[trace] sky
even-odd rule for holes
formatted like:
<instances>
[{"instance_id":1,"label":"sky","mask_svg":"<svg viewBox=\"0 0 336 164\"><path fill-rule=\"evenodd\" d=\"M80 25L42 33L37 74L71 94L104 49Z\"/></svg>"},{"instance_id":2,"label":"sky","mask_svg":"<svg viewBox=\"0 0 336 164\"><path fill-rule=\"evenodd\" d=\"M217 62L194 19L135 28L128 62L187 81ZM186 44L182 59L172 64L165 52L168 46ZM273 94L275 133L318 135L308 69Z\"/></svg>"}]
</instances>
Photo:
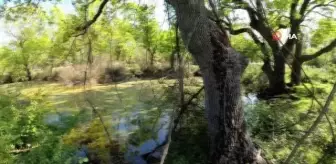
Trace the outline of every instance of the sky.
<instances>
[{"instance_id":1,"label":"sky","mask_svg":"<svg viewBox=\"0 0 336 164\"><path fill-rule=\"evenodd\" d=\"M168 26L167 17L165 13L165 9L164 0L130 0L132 1L143 4L147 4L154 5L156 6L155 11L155 17L159 23L161 28L167 28ZM13 28L8 25L6 25L3 19L0 19L0 45L3 45L9 42L9 41L14 38L12 37L8 34L8 29L12 30L13 32ZM71 0L63 0L57 5L64 13L69 14L74 13L74 8L72 5ZM46 10L50 10L53 6L53 4L49 3L42 3L41 6ZM0 0L0 5L2 5L4 0Z\"/></svg>"}]
</instances>

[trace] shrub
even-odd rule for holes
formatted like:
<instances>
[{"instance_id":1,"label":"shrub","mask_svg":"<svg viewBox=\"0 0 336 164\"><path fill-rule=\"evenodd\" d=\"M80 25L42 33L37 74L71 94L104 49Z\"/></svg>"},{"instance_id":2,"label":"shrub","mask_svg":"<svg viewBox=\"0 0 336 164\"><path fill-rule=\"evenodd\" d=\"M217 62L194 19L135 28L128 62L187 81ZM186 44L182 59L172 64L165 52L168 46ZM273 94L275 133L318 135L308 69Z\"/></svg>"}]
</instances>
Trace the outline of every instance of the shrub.
<instances>
[{"instance_id":1,"label":"shrub","mask_svg":"<svg viewBox=\"0 0 336 164\"><path fill-rule=\"evenodd\" d=\"M134 64L130 65L129 71L131 75L135 76L133 77L139 77L137 78L141 77L142 73L140 66L137 64Z\"/></svg>"},{"instance_id":2,"label":"shrub","mask_svg":"<svg viewBox=\"0 0 336 164\"><path fill-rule=\"evenodd\" d=\"M66 85L71 85L69 86L84 84L84 81L91 84L100 83L100 84L114 82L119 82L124 80L130 77L130 71L126 68L124 63L118 62L114 62L110 63L101 60L97 60L89 66L85 64L70 65L57 67L52 69L52 74L48 76L42 73L35 75L38 77L35 79L46 79L49 81L56 81L64 83Z\"/></svg>"},{"instance_id":3,"label":"shrub","mask_svg":"<svg viewBox=\"0 0 336 164\"><path fill-rule=\"evenodd\" d=\"M58 67L53 69L52 74L57 75L56 80L57 81L59 81L65 84L66 85L76 85L80 84L84 82L85 74L85 68L83 65L79 65L75 66L70 65L68 66L64 66Z\"/></svg>"},{"instance_id":4,"label":"shrub","mask_svg":"<svg viewBox=\"0 0 336 164\"><path fill-rule=\"evenodd\" d=\"M51 68L47 69L44 69L34 70L32 74L32 79L35 81L53 81L55 80L53 75L55 75L51 72L53 71L49 69Z\"/></svg>"},{"instance_id":5,"label":"shrub","mask_svg":"<svg viewBox=\"0 0 336 164\"><path fill-rule=\"evenodd\" d=\"M58 135L59 133L55 131L51 131L49 127L45 125L43 119L46 112L52 110L46 101L42 99L42 95L38 95L30 100L24 100L22 99L11 94L6 93L6 95L0 94L0 145L0 163L25 163L29 164L38 163L53 163L58 164L65 163L64 161L72 156L74 151L71 147L62 146Z\"/></svg>"},{"instance_id":6,"label":"shrub","mask_svg":"<svg viewBox=\"0 0 336 164\"><path fill-rule=\"evenodd\" d=\"M2 78L1 76L0 84L4 84L13 83L14 81L11 73L6 73L5 76L4 74Z\"/></svg>"},{"instance_id":7,"label":"shrub","mask_svg":"<svg viewBox=\"0 0 336 164\"><path fill-rule=\"evenodd\" d=\"M332 64L336 64L336 53L332 55L330 61L331 59Z\"/></svg>"},{"instance_id":8,"label":"shrub","mask_svg":"<svg viewBox=\"0 0 336 164\"><path fill-rule=\"evenodd\" d=\"M94 73L97 78L97 82L101 84L104 83L118 82L122 81L126 79L131 76L130 75L129 70L126 69L123 63L115 62L110 65L111 66L97 68L94 72Z\"/></svg>"},{"instance_id":9,"label":"shrub","mask_svg":"<svg viewBox=\"0 0 336 164\"><path fill-rule=\"evenodd\" d=\"M169 65L162 63L155 63L157 64L153 66L143 65L139 66L141 67L142 74L141 75L142 78L164 78L162 77L171 78L176 78L176 74L177 75L175 70L171 69Z\"/></svg>"},{"instance_id":10,"label":"shrub","mask_svg":"<svg viewBox=\"0 0 336 164\"><path fill-rule=\"evenodd\" d=\"M27 80L26 73L26 72L19 68L18 68L11 70L11 73L10 74L12 78L13 82L20 82L25 81Z\"/></svg>"},{"instance_id":11,"label":"shrub","mask_svg":"<svg viewBox=\"0 0 336 164\"><path fill-rule=\"evenodd\" d=\"M142 68L141 72L142 70L142 75L140 76L145 77L152 77L158 72L158 68L149 66L147 67Z\"/></svg>"}]
</instances>

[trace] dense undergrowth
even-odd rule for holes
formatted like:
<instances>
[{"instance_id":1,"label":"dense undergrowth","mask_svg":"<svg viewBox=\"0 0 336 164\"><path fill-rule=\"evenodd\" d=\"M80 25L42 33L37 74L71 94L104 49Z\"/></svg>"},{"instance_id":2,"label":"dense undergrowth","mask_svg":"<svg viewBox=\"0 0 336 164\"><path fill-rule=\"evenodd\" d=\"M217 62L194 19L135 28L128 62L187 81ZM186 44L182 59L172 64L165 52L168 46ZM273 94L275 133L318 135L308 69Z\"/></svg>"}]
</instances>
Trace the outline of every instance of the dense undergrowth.
<instances>
[{"instance_id":1,"label":"dense undergrowth","mask_svg":"<svg viewBox=\"0 0 336 164\"><path fill-rule=\"evenodd\" d=\"M0 136L1 144L0 153L1 163L64 163L65 160L69 160L73 156L71 152L76 148L61 144L60 140L62 134L67 132L71 126L72 123L75 118L69 117L63 121L69 125L67 128L61 128L49 126L43 123L44 114L53 110L52 106L44 101L43 95L37 94L32 98L28 99L24 99L16 94L5 94L1 93L0 98L0 106L1 110L0 115Z\"/></svg>"}]
</instances>

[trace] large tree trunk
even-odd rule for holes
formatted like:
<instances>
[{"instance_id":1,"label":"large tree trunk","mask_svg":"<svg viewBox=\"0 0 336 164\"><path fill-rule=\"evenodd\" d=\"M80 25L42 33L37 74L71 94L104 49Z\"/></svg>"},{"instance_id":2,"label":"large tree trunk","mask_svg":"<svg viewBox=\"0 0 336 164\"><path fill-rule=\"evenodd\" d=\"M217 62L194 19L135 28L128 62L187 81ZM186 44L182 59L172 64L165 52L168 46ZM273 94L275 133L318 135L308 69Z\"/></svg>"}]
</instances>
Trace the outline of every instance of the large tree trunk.
<instances>
[{"instance_id":1,"label":"large tree trunk","mask_svg":"<svg viewBox=\"0 0 336 164\"><path fill-rule=\"evenodd\" d=\"M282 55L282 54L279 50L278 51L279 47L273 47L272 56L273 54L274 61L275 61L273 66L271 63L271 61L269 52L264 42L259 44L260 45L262 52L264 55L262 70L268 78L269 86L266 93L261 93L266 95L266 97L278 94L282 94L286 91L285 84L285 59Z\"/></svg>"},{"instance_id":2,"label":"large tree trunk","mask_svg":"<svg viewBox=\"0 0 336 164\"><path fill-rule=\"evenodd\" d=\"M283 57L283 52L279 51L280 52L273 52L274 54L274 68L271 79L269 79L269 88L272 94L276 95L279 94L285 93L286 89L285 80L285 62L286 60L284 56Z\"/></svg>"},{"instance_id":3,"label":"large tree trunk","mask_svg":"<svg viewBox=\"0 0 336 164\"><path fill-rule=\"evenodd\" d=\"M176 10L177 19L182 38L189 51L195 59L202 72L205 89L205 98L206 114L208 122L209 146L210 146L209 163L214 164L236 164L259 163L264 163L264 161L260 156L260 151L256 149L246 131L241 100L240 89L240 78L243 71L247 65L247 60L241 55L232 49L229 43L227 35L220 30L216 23L208 19L207 12L205 7L204 0L183 1L177 0L167 0Z\"/></svg>"},{"instance_id":4,"label":"large tree trunk","mask_svg":"<svg viewBox=\"0 0 336 164\"><path fill-rule=\"evenodd\" d=\"M263 62L262 70L266 75L268 79L269 85L269 86L265 91L261 91L259 95L260 98L266 98L271 97L275 95L282 94L286 92L285 77L285 59L282 55L280 51L276 54L275 55L273 51L274 65L272 66L270 57L267 55L265 55Z\"/></svg>"}]
</instances>

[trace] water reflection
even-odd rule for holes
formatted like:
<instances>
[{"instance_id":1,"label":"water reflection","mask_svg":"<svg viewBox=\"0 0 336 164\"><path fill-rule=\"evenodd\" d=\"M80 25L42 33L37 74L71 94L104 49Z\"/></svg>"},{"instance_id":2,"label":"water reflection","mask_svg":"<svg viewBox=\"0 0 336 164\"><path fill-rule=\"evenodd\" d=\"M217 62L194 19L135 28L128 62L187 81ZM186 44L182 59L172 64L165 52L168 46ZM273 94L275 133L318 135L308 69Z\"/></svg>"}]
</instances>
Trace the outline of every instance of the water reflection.
<instances>
[{"instance_id":1,"label":"water reflection","mask_svg":"<svg viewBox=\"0 0 336 164\"><path fill-rule=\"evenodd\" d=\"M253 105L257 103L258 99L256 94L250 93L246 95L242 97L242 98L244 105Z\"/></svg>"},{"instance_id":2,"label":"water reflection","mask_svg":"<svg viewBox=\"0 0 336 164\"><path fill-rule=\"evenodd\" d=\"M128 132L129 136L125 156L126 161L133 164L145 164L147 163L145 158L150 154L153 158L153 156L160 159L161 154L157 152L153 152L155 149L166 141L169 129L169 124L170 118L168 112L164 112L157 116L155 116L159 118L151 117L147 118L147 120L138 112L132 113L133 118L128 121L124 121L128 118L121 118L118 127L120 131Z\"/></svg>"},{"instance_id":3,"label":"water reflection","mask_svg":"<svg viewBox=\"0 0 336 164\"><path fill-rule=\"evenodd\" d=\"M63 127L66 126L64 120L68 117L72 115L71 112L64 111L62 112L56 112L58 113L52 112L50 113L45 115L43 119L44 123L51 126Z\"/></svg>"},{"instance_id":4,"label":"water reflection","mask_svg":"<svg viewBox=\"0 0 336 164\"><path fill-rule=\"evenodd\" d=\"M125 152L124 157L126 161L131 164L147 164L149 156L152 158L160 159L162 155L160 151L154 151L166 141L169 132L170 114L171 111L170 106L161 106L157 109L158 104L150 104L143 102L138 102L128 109L120 110L108 115L104 115L104 120L112 123L110 128L111 128L113 140L118 141L120 145L124 145L126 149ZM62 118L69 116L70 112L63 112L61 113L51 113L45 116L45 123L52 125L62 125ZM251 107L247 107L257 103L257 98L255 94L248 94L242 98L245 107L245 111L251 109ZM87 151L80 150L76 153L78 157L83 157Z\"/></svg>"}]
</instances>

